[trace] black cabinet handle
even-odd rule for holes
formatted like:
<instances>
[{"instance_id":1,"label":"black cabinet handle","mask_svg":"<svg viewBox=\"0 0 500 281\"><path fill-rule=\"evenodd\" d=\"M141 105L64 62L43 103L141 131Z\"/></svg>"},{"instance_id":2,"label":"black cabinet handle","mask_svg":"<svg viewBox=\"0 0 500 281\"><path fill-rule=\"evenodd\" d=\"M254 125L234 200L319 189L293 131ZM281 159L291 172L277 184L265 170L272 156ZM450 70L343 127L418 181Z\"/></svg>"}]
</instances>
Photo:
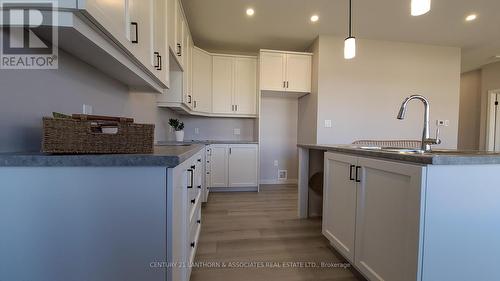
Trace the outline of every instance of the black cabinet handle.
<instances>
[{"instance_id":1,"label":"black cabinet handle","mask_svg":"<svg viewBox=\"0 0 500 281\"><path fill-rule=\"evenodd\" d=\"M156 58L156 64L153 66L157 69L157 71L160 66L160 56L159 52L154 52L154 54Z\"/></svg>"},{"instance_id":2,"label":"black cabinet handle","mask_svg":"<svg viewBox=\"0 0 500 281\"><path fill-rule=\"evenodd\" d=\"M159 65L158 70L161 71L162 69L162 56L160 55L158 55Z\"/></svg>"},{"instance_id":3,"label":"black cabinet handle","mask_svg":"<svg viewBox=\"0 0 500 281\"><path fill-rule=\"evenodd\" d=\"M195 165L192 165L191 168L192 169L194 170L196 167Z\"/></svg>"},{"instance_id":4,"label":"black cabinet handle","mask_svg":"<svg viewBox=\"0 0 500 281\"><path fill-rule=\"evenodd\" d=\"M191 242L190 246L191 244L191 248L195 248L195 242Z\"/></svg>"},{"instance_id":5,"label":"black cabinet handle","mask_svg":"<svg viewBox=\"0 0 500 281\"><path fill-rule=\"evenodd\" d=\"M283 81L283 88L286 88L286 81Z\"/></svg>"},{"instance_id":6,"label":"black cabinet handle","mask_svg":"<svg viewBox=\"0 0 500 281\"><path fill-rule=\"evenodd\" d=\"M201 224L201 220L197 220L197 223L200 224Z\"/></svg>"},{"instance_id":7,"label":"black cabinet handle","mask_svg":"<svg viewBox=\"0 0 500 281\"><path fill-rule=\"evenodd\" d=\"M287 81L286 84L286 88L289 88L289 81Z\"/></svg>"},{"instance_id":8,"label":"black cabinet handle","mask_svg":"<svg viewBox=\"0 0 500 281\"><path fill-rule=\"evenodd\" d=\"M140 43L139 42L139 32L138 23L136 22L131 22L131 24L135 29L135 40L131 40L131 43L136 44Z\"/></svg>"},{"instance_id":9,"label":"black cabinet handle","mask_svg":"<svg viewBox=\"0 0 500 281\"><path fill-rule=\"evenodd\" d=\"M194 184L194 170L190 169L186 170L190 173L190 177L191 181L187 188L190 189L192 189Z\"/></svg>"},{"instance_id":10,"label":"black cabinet handle","mask_svg":"<svg viewBox=\"0 0 500 281\"><path fill-rule=\"evenodd\" d=\"M202 159L201 158L197 160L197 161L201 163Z\"/></svg>"},{"instance_id":11,"label":"black cabinet handle","mask_svg":"<svg viewBox=\"0 0 500 281\"><path fill-rule=\"evenodd\" d=\"M199 189L201 189L203 187L200 185L196 187Z\"/></svg>"},{"instance_id":12,"label":"black cabinet handle","mask_svg":"<svg viewBox=\"0 0 500 281\"><path fill-rule=\"evenodd\" d=\"M353 170L356 166L354 165L350 165L350 169L349 178L352 182L353 181L355 180L353 173L354 175Z\"/></svg>"},{"instance_id":13,"label":"black cabinet handle","mask_svg":"<svg viewBox=\"0 0 500 281\"><path fill-rule=\"evenodd\" d=\"M192 96L190 95L188 95L188 103L191 104L192 102Z\"/></svg>"},{"instance_id":14,"label":"black cabinet handle","mask_svg":"<svg viewBox=\"0 0 500 281\"><path fill-rule=\"evenodd\" d=\"M360 173L361 166L360 168L360 166L356 166L356 182L359 183L362 181L359 179Z\"/></svg>"},{"instance_id":15,"label":"black cabinet handle","mask_svg":"<svg viewBox=\"0 0 500 281\"><path fill-rule=\"evenodd\" d=\"M193 204L197 203L196 202L196 199L192 199L191 202Z\"/></svg>"},{"instance_id":16,"label":"black cabinet handle","mask_svg":"<svg viewBox=\"0 0 500 281\"><path fill-rule=\"evenodd\" d=\"M180 43L177 43L177 56L182 56L182 47Z\"/></svg>"}]
</instances>

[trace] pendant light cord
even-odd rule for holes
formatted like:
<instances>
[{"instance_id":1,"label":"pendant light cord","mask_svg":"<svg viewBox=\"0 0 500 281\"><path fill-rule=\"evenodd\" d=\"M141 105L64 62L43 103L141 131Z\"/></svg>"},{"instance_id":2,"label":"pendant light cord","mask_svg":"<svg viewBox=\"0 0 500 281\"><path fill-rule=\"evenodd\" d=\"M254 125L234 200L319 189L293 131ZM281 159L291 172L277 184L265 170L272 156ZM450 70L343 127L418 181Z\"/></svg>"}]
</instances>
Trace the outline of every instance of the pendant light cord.
<instances>
[{"instance_id":1,"label":"pendant light cord","mask_svg":"<svg viewBox=\"0 0 500 281\"><path fill-rule=\"evenodd\" d=\"M349 38L352 37L352 0L349 0Z\"/></svg>"}]
</instances>

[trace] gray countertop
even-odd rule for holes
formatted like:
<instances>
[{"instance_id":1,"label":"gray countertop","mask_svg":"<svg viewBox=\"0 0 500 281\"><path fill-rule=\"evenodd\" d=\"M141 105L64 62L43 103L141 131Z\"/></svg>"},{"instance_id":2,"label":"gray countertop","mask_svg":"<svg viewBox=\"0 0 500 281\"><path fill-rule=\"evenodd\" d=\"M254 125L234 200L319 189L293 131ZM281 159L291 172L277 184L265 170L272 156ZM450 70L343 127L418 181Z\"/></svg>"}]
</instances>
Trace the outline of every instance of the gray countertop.
<instances>
[{"instance_id":1,"label":"gray countertop","mask_svg":"<svg viewBox=\"0 0 500 281\"><path fill-rule=\"evenodd\" d=\"M184 144L202 144L206 145L215 144L258 144L258 141L240 140L187 140L182 142L172 141L158 142L158 145L173 144L183 143Z\"/></svg>"},{"instance_id":2,"label":"gray countertop","mask_svg":"<svg viewBox=\"0 0 500 281\"><path fill-rule=\"evenodd\" d=\"M342 153L391 160L407 162L425 165L477 165L500 164L500 153L481 151L469 151L447 150L438 150L432 153L414 154L402 153L379 150L362 149L356 146L336 145L306 144L298 144L298 147L312 149L322 150Z\"/></svg>"},{"instance_id":3,"label":"gray countertop","mask_svg":"<svg viewBox=\"0 0 500 281\"><path fill-rule=\"evenodd\" d=\"M155 150L153 154L113 154L91 155L56 155L40 153L0 153L0 167L130 167L134 166L141 167L158 167L173 168L185 161L205 147L203 144L193 144L184 146L173 146L163 145L155 146Z\"/></svg>"}]
</instances>

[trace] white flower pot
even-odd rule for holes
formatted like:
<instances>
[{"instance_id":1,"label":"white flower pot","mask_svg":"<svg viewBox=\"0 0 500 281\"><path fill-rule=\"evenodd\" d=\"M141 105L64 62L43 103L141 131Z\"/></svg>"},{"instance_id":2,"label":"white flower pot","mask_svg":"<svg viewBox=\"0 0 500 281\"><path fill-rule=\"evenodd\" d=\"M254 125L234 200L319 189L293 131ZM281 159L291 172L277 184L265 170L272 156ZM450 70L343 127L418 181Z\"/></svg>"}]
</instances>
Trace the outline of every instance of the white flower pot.
<instances>
[{"instance_id":1,"label":"white flower pot","mask_svg":"<svg viewBox=\"0 0 500 281\"><path fill-rule=\"evenodd\" d=\"M175 131L175 133L176 141L180 142L184 141L184 131Z\"/></svg>"}]
</instances>

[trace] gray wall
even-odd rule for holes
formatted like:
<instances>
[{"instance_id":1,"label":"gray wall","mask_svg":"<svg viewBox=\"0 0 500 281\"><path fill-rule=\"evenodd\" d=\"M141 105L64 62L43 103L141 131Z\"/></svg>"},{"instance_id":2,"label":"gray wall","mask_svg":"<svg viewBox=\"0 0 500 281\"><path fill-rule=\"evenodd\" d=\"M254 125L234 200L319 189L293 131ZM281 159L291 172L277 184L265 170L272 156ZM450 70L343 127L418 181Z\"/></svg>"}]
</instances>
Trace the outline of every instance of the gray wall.
<instances>
[{"instance_id":1,"label":"gray wall","mask_svg":"<svg viewBox=\"0 0 500 281\"><path fill-rule=\"evenodd\" d=\"M185 140L239 140L252 141L256 140L255 125L257 119L231 118L212 118L192 116L185 116L183 115L179 117L185 124ZM240 135L234 135L234 129L240 129ZM198 128L199 134L195 133L195 128Z\"/></svg>"},{"instance_id":2,"label":"gray wall","mask_svg":"<svg viewBox=\"0 0 500 281\"><path fill-rule=\"evenodd\" d=\"M470 150L479 149L480 127L481 123L480 119L481 115L481 69L461 74L460 99L459 122L458 149Z\"/></svg>"},{"instance_id":3,"label":"gray wall","mask_svg":"<svg viewBox=\"0 0 500 281\"><path fill-rule=\"evenodd\" d=\"M486 149L486 133L487 129L486 127L487 121L487 117L488 107L487 109L488 101L488 91L500 89L500 63L492 63L494 64L489 64L482 67L481 88L481 115L480 144L480 149Z\"/></svg>"},{"instance_id":4,"label":"gray wall","mask_svg":"<svg viewBox=\"0 0 500 281\"><path fill-rule=\"evenodd\" d=\"M278 178L278 170L288 170L288 179L292 182L297 181L298 161L297 148L298 100L295 98L273 97L261 97L261 118L260 129L261 133L260 142L260 177L262 183L276 183ZM279 164L278 168L273 165L276 159Z\"/></svg>"},{"instance_id":5,"label":"gray wall","mask_svg":"<svg viewBox=\"0 0 500 281\"><path fill-rule=\"evenodd\" d=\"M410 105L406 121L400 121L395 118L402 100L411 94L421 94L429 98L432 106L431 117L433 131L437 119L450 120L450 126L442 130L443 147L453 148L457 147L460 76L460 50L456 48L369 40L358 40L358 53L355 59L346 61L343 57L343 38L328 36L319 36L319 54L318 125L317 141L321 143L338 144L346 144L358 139L421 139L423 105L415 102ZM324 128L324 120L332 120L333 128Z\"/></svg>"}]
</instances>

